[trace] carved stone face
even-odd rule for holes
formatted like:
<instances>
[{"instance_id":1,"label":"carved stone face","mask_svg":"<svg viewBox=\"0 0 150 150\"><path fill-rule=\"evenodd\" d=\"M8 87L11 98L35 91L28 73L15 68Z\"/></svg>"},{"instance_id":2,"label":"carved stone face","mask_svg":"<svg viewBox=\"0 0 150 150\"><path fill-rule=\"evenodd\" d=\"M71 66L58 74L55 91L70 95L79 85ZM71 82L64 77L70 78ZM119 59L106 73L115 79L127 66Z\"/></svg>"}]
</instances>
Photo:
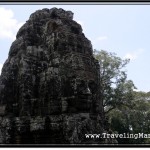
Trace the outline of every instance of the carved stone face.
<instances>
[{"instance_id":1,"label":"carved stone face","mask_svg":"<svg viewBox=\"0 0 150 150\"><path fill-rule=\"evenodd\" d=\"M68 86L64 85L69 88L67 91L64 91L64 97L66 97L66 101L68 105L68 110L66 111L73 112L71 111L84 112L90 112L92 107L92 102L93 104L95 94L97 89L97 86L95 82L96 81L83 79L73 78L73 79L66 82L68 82Z\"/></svg>"},{"instance_id":2,"label":"carved stone face","mask_svg":"<svg viewBox=\"0 0 150 150\"><path fill-rule=\"evenodd\" d=\"M91 112L92 110L92 103L94 103L95 96L97 91L97 82L96 84L97 79L97 75L95 71L90 65L89 67L87 63L90 63L85 61L84 57L76 57L76 62L73 58L71 59L73 63L71 65L71 63L68 59L68 69L69 67L71 68L70 72L67 72L66 75L69 76L64 82L63 95L63 109L64 107L63 111L72 112ZM91 61L90 59L89 57L89 61Z\"/></svg>"},{"instance_id":3,"label":"carved stone face","mask_svg":"<svg viewBox=\"0 0 150 150\"><path fill-rule=\"evenodd\" d=\"M47 110L48 114L56 113L69 112L90 112L93 104L96 99L98 79L97 74L97 70L94 59L92 55L92 47L90 41L82 34L82 30L80 26L74 22L72 26L68 24L67 20L58 20L56 21L50 20L46 25L45 37L46 43L47 52L48 68L44 71L44 75L41 75L42 77L40 85L40 93L46 93L41 96L41 102L43 106L43 110ZM67 24L64 27L63 24Z\"/></svg>"}]
</instances>

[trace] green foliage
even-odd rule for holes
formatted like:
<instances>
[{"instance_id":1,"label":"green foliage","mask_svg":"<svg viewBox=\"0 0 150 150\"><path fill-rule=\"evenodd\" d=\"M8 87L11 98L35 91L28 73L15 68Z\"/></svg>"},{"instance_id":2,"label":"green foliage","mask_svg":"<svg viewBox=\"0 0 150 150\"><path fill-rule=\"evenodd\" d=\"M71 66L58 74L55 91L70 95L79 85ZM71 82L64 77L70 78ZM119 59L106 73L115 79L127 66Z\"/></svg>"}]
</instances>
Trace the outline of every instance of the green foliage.
<instances>
[{"instance_id":1,"label":"green foliage","mask_svg":"<svg viewBox=\"0 0 150 150\"><path fill-rule=\"evenodd\" d=\"M133 91L134 98L132 102L132 108L131 108L128 106L122 106L121 108L117 108L110 112L109 115L109 120L111 125L111 129L114 131L116 131L119 133L129 133L136 134L140 133L149 134L150 128L150 101L148 100L150 97L149 93L139 92L135 92ZM131 143L135 144L150 143L150 140L145 138L141 138L139 139L127 139L129 140L122 139L118 139L119 143ZM117 122L115 121L113 120L117 120Z\"/></svg>"},{"instance_id":2,"label":"green foliage","mask_svg":"<svg viewBox=\"0 0 150 150\"><path fill-rule=\"evenodd\" d=\"M96 51L95 49L94 54L95 58L99 61L100 69L100 83L101 99L103 102L104 109L105 113L107 113L117 107L119 107L122 105L128 105L129 102L127 101L131 101L132 97L132 91L135 87L132 81L130 79L128 82L127 77L127 75L125 70L123 70L125 66L129 63L129 60L127 59L123 60L119 57L117 57L115 53L108 53L108 52L103 50L99 51Z\"/></svg>"},{"instance_id":3,"label":"green foliage","mask_svg":"<svg viewBox=\"0 0 150 150\"><path fill-rule=\"evenodd\" d=\"M117 57L115 53L110 53L104 50L98 51L95 50L94 53L95 58L99 61L100 67L100 88L101 100L103 103L104 110L105 114L105 117L108 118L108 121L110 125L110 128L113 132L121 134L125 133L136 134L140 133L149 134L150 130L150 92L141 92L143 91L137 92L135 90L136 88L132 80L127 80L127 74L125 70L124 70L126 66L129 62L129 60L123 60L119 57ZM120 139L118 137L118 143L125 144L137 144L150 143L150 140L146 138L132 139L134 138Z\"/></svg>"}]
</instances>

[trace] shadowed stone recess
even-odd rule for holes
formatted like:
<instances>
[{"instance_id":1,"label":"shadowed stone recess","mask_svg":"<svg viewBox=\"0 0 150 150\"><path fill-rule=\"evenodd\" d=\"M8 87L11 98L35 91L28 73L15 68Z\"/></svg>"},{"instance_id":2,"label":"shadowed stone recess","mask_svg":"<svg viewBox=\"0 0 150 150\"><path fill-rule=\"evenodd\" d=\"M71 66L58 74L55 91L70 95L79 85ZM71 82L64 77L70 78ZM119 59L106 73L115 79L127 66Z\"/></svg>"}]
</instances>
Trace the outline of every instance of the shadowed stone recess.
<instances>
[{"instance_id":1,"label":"shadowed stone recess","mask_svg":"<svg viewBox=\"0 0 150 150\"><path fill-rule=\"evenodd\" d=\"M100 100L99 77L99 65L93 56L93 51L91 43L85 36L83 32L80 24L73 20L73 12L61 9L53 8L39 10L32 14L23 26L19 30L16 36L16 40L12 44L10 48L8 59L5 61L0 78L0 143L5 144L9 143L13 144L81 144L88 143L92 144L97 143L97 144L105 142L101 139L86 139L85 134L91 133L91 134L104 132L104 121L102 103Z\"/></svg>"}]
</instances>

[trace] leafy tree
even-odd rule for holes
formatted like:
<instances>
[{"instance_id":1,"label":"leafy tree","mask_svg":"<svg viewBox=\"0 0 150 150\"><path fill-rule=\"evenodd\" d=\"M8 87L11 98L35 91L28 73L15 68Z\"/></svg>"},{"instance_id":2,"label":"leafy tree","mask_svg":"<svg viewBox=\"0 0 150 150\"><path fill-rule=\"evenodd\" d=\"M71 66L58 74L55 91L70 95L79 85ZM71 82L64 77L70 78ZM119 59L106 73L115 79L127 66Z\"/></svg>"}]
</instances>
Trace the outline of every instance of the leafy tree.
<instances>
[{"instance_id":1,"label":"leafy tree","mask_svg":"<svg viewBox=\"0 0 150 150\"><path fill-rule=\"evenodd\" d=\"M111 127L112 130L117 132L118 133L129 133L136 134L140 133L149 134L150 128L150 102L149 100L150 96L148 91L148 93L142 92L137 92L133 91L133 95L132 108L131 108L128 106L122 105L122 107L114 109L114 110L109 113L109 116ZM150 143L150 140L146 138L132 139L118 139L119 143L137 144Z\"/></svg>"},{"instance_id":2,"label":"leafy tree","mask_svg":"<svg viewBox=\"0 0 150 150\"><path fill-rule=\"evenodd\" d=\"M134 107L131 112L131 121L132 119L131 123L133 131L133 133L146 133L148 134L150 130L150 100L149 102L150 96L148 91L148 93L144 92L140 92L142 91L138 92L134 92Z\"/></svg>"},{"instance_id":3,"label":"leafy tree","mask_svg":"<svg viewBox=\"0 0 150 150\"><path fill-rule=\"evenodd\" d=\"M126 65L128 64L129 60L129 59L122 60L119 56L118 58L115 53L110 53L106 51L103 50L99 51L95 50L94 53L95 58L98 60L100 67L100 91L101 99L103 102L103 104L104 110L106 114L117 107L119 107L122 105L127 105L130 103L127 101L131 101L133 96L132 93L132 92L135 87L132 81L131 80L127 80L127 75L125 70L123 70Z\"/></svg>"},{"instance_id":4,"label":"leafy tree","mask_svg":"<svg viewBox=\"0 0 150 150\"><path fill-rule=\"evenodd\" d=\"M120 134L123 133L128 133L133 134L142 133L149 134L150 128L150 92L145 93L147 92L138 91L140 92L135 91L136 88L132 80L127 80L127 74L125 70L126 65L130 62L127 59L123 60L119 57L117 57L115 53L110 53L106 51L103 50L99 51L95 50L94 53L95 58L97 59L100 65L100 89L101 87L100 93L103 104L106 119L107 117L110 127L110 129ZM119 139L118 137L118 142L123 144L127 143L128 144L150 143L150 140L142 138L138 139L134 139L130 138L126 139Z\"/></svg>"}]
</instances>

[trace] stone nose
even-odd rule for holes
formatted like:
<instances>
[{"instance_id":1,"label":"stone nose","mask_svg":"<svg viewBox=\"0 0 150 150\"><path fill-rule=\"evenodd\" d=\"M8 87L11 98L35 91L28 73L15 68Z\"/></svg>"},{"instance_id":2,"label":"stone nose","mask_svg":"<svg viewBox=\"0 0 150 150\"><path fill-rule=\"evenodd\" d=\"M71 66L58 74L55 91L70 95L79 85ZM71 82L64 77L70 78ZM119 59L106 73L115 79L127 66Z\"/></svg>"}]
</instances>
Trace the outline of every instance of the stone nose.
<instances>
[{"instance_id":1,"label":"stone nose","mask_svg":"<svg viewBox=\"0 0 150 150\"><path fill-rule=\"evenodd\" d=\"M89 87L87 86L89 85L87 85L84 90L83 94L87 95L91 95L92 94Z\"/></svg>"}]
</instances>

